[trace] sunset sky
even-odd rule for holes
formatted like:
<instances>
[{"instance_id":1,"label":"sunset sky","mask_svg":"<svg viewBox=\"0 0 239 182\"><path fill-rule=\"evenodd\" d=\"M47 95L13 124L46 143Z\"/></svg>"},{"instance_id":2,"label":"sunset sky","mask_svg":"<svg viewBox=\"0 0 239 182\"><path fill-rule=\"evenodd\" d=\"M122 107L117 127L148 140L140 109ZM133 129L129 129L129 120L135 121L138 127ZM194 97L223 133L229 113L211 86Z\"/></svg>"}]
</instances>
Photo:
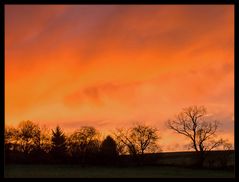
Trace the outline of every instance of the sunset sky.
<instances>
[{"instance_id":1,"label":"sunset sky","mask_svg":"<svg viewBox=\"0 0 239 182\"><path fill-rule=\"evenodd\" d=\"M160 142L164 151L180 150L181 145L185 138L177 135L166 128L165 122L186 107L193 105L203 105L207 108L210 118L219 120L222 124L219 130L219 135L234 143L234 17L234 6L230 5L5 5L5 125L16 125L23 120L31 120L37 122L41 125L45 124L51 128L58 124L67 131L73 130L86 125L93 126L102 131L109 132L117 128L130 126L136 122L142 122L159 128L161 138Z\"/></svg>"}]
</instances>

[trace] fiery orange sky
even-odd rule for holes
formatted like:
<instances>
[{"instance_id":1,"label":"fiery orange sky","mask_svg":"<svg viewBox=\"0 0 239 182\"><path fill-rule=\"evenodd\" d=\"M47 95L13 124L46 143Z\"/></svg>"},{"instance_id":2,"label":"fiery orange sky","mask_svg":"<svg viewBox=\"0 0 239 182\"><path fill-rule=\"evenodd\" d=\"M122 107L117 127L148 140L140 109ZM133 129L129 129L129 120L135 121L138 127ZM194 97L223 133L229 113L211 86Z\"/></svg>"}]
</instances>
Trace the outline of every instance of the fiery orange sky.
<instances>
[{"instance_id":1,"label":"fiery orange sky","mask_svg":"<svg viewBox=\"0 0 239 182\"><path fill-rule=\"evenodd\" d=\"M103 131L110 131L116 128L129 126L136 121L141 121L159 128L162 146L164 151L179 150L183 138L166 129L165 121L171 118L185 107L192 105L202 105L206 106L211 117L222 122L219 134L234 143L234 17L234 5L5 5L5 124L14 126L23 120L30 120L53 127L58 124L66 130L76 129L84 125L91 125Z\"/></svg>"}]
</instances>

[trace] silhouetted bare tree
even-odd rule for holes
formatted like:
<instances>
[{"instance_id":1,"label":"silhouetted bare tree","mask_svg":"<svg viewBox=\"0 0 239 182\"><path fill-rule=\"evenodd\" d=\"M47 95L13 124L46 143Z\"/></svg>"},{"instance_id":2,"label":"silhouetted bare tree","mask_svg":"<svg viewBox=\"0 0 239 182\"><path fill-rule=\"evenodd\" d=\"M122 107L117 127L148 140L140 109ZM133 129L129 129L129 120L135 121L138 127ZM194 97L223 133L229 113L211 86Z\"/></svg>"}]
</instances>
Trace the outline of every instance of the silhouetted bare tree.
<instances>
[{"instance_id":1,"label":"silhouetted bare tree","mask_svg":"<svg viewBox=\"0 0 239 182\"><path fill-rule=\"evenodd\" d=\"M87 155L88 154L92 153L90 152L95 152L99 150L99 141L97 137L98 135L98 133L94 127L87 126L83 126L85 127L82 127L71 134L68 139L68 149L72 157L73 157L77 160L81 160L79 161L84 165Z\"/></svg>"},{"instance_id":2,"label":"silhouetted bare tree","mask_svg":"<svg viewBox=\"0 0 239 182\"><path fill-rule=\"evenodd\" d=\"M117 129L117 130L114 134L116 138L117 143L123 144L127 149L130 155L131 154L136 159L138 160L138 156L140 153L141 157L145 152L153 152L159 148L159 147L156 142L159 138L157 134L157 129L143 124L137 124L131 128L127 129Z\"/></svg>"},{"instance_id":3,"label":"silhouetted bare tree","mask_svg":"<svg viewBox=\"0 0 239 182\"><path fill-rule=\"evenodd\" d=\"M44 126L42 127L40 127L40 129L36 136L34 141L35 145L35 146L31 152L30 154L30 158L31 162L36 163L42 163L49 162L50 158L49 153L51 149L51 141L50 130Z\"/></svg>"},{"instance_id":4,"label":"silhouetted bare tree","mask_svg":"<svg viewBox=\"0 0 239 182\"><path fill-rule=\"evenodd\" d=\"M197 153L199 157L199 164L201 167L205 158L206 151L211 151L211 150L220 146L225 142L223 139L220 139L216 140L216 130L217 132L219 122L217 121L212 121L206 120L206 116L207 112L205 107L203 106L193 106L185 108L176 116L175 120L169 120L167 123L168 128L169 128L175 131L180 134L185 136L191 141L190 143L190 147L194 149Z\"/></svg>"},{"instance_id":5,"label":"silhouetted bare tree","mask_svg":"<svg viewBox=\"0 0 239 182\"><path fill-rule=\"evenodd\" d=\"M51 140L50 131L46 126L42 126L42 128L41 126L38 134L35 140L36 148L46 152L47 154L51 149Z\"/></svg>"},{"instance_id":6,"label":"silhouetted bare tree","mask_svg":"<svg viewBox=\"0 0 239 182\"><path fill-rule=\"evenodd\" d=\"M6 153L11 151L18 150L18 146L19 147L17 143L18 143L18 135L19 137L18 130L16 128L12 127L10 127L6 126L5 129L4 139L5 145L5 151Z\"/></svg>"},{"instance_id":7,"label":"silhouetted bare tree","mask_svg":"<svg viewBox=\"0 0 239 182\"><path fill-rule=\"evenodd\" d=\"M31 121L27 120L28 121L23 121L19 123L18 128L18 133L17 131L19 145L22 152L27 155L28 154L36 147L36 141L38 136L40 132L40 128L39 128L38 124L35 123Z\"/></svg>"}]
</instances>

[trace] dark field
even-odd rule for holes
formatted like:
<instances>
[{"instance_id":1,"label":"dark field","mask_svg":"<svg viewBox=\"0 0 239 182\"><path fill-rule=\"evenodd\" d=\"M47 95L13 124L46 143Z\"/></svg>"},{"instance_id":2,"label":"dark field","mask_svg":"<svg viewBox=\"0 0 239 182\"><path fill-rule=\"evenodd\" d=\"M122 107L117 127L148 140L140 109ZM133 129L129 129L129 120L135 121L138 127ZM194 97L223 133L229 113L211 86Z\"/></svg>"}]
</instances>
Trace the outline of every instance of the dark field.
<instances>
[{"instance_id":1,"label":"dark field","mask_svg":"<svg viewBox=\"0 0 239 182\"><path fill-rule=\"evenodd\" d=\"M130 167L87 167L83 168L79 166L55 165L5 165L5 178L39 178L44 177L53 178L57 177L62 178L138 178L184 178L234 178L234 170L221 170L195 169L175 167L156 167L158 166Z\"/></svg>"}]
</instances>

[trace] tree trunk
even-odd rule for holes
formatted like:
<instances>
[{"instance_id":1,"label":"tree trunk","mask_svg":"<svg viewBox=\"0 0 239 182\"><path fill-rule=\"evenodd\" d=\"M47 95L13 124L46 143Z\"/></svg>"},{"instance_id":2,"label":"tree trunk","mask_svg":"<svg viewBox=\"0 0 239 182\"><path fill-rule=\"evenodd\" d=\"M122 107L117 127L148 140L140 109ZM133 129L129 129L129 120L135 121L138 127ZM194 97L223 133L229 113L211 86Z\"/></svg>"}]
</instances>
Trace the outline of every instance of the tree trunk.
<instances>
[{"instance_id":1,"label":"tree trunk","mask_svg":"<svg viewBox=\"0 0 239 182\"><path fill-rule=\"evenodd\" d=\"M196 167L201 168L203 168L203 164L205 159L205 152L203 151L199 151L197 152L196 153Z\"/></svg>"}]
</instances>

